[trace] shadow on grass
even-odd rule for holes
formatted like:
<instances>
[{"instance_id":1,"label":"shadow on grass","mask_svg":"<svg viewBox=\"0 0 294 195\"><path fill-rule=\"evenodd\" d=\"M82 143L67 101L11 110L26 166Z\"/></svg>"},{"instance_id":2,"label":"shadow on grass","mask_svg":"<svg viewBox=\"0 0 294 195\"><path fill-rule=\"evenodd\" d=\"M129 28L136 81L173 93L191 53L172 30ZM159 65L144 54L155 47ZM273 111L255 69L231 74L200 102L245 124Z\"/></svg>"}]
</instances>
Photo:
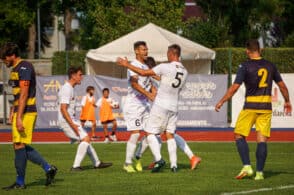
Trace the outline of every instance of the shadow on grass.
<instances>
[{"instance_id":1,"label":"shadow on grass","mask_svg":"<svg viewBox=\"0 0 294 195\"><path fill-rule=\"evenodd\" d=\"M282 174L287 174L294 175L294 172L290 172L280 171L275 171L267 170L269 171L264 171L264 174L266 178L274 177L279 175Z\"/></svg>"},{"instance_id":2,"label":"shadow on grass","mask_svg":"<svg viewBox=\"0 0 294 195\"><path fill-rule=\"evenodd\" d=\"M57 183L62 182L65 180L63 179L54 179L54 182L49 186L45 186L46 179L40 179L38 180L37 180L33 182L26 184L27 187L38 186L50 187L55 185Z\"/></svg>"},{"instance_id":3,"label":"shadow on grass","mask_svg":"<svg viewBox=\"0 0 294 195\"><path fill-rule=\"evenodd\" d=\"M190 164L177 164L178 168L177 170L179 171L184 170L188 170L186 169L190 170L191 167ZM168 162L163 169L166 170L170 170L170 165ZM151 169L148 169L148 166L144 166L143 169L144 170L150 170L151 172Z\"/></svg>"}]
</instances>

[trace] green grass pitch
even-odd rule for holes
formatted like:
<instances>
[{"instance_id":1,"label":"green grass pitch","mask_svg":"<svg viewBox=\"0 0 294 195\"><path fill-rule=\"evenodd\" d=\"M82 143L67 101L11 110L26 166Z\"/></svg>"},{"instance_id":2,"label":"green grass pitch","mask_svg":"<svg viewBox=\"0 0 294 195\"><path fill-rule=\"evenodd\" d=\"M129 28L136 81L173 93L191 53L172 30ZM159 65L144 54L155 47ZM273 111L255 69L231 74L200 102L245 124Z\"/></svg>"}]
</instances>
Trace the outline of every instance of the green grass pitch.
<instances>
[{"instance_id":1,"label":"green grass pitch","mask_svg":"<svg viewBox=\"0 0 294 195\"><path fill-rule=\"evenodd\" d=\"M161 173L152 174L148 169L140 173L129 174L123 171L122 167L125 157L125 143L109 144L93 144L101 160L107 162L111 161L115 164L111 167L106 169L93 170L90 159L87 156L82 165L87 169L82 172L70 172L76 150L77 145L63 144L34 144L33 146L51 163L57 166L59 170L53 185L47 188L44 186L45 176L41 168L31 163L27 163L26 190L6 192L0 189L0 194L56 194L65 194L69 195L78 194L158 194L221 194L225 192L237 192L260 189L270 189L266 191L255 192L249 194L294 194L294 143L268 143L268 156L265 171L265 175L266 179L262 181L255 181L251 179L237 180L233 177L238 173L241 168L241 163L235 147L235 143L189 143L192 150L203 159L202 163L196 170L192 171L189 168L189 159L178 149L178 163L179 169L178 173L172 173L169 168L169 163ZM14 157L14 153L11 145L0 145L0 187L12 184L15 180ZM152 156L149 149L143 157L142 161L145 168L152 160ZM255 153L256 143L250 143L250 154L253 167L255 167ZM164 159L168 162L168 158L166 144L164 144L162 151ZM286 189L277 189L282 186L286 186Z\"/></svg>"}]
</instances>

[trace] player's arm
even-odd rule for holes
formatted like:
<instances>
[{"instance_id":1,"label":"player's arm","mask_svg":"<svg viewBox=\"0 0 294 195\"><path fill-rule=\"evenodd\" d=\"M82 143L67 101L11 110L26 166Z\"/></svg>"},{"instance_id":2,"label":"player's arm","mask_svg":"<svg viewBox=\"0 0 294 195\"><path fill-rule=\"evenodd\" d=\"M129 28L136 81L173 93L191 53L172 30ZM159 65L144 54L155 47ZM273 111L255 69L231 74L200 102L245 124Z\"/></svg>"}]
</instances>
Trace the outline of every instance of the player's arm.
<instances>
[{"instance_id":1,"label":"player's arm","mask_svg":"<svg viewBox=\"0 0 294 195\"><path fill-rule=\"evenodd\" d=\"M95 106L97 107L101 107L102 103L102 98L101 98L96 102Z\"/></svg>"},{"instance_id":2,"label":"player's arm","mask_svg":"<svg viewBox=\"0 0 294 195\"><path fill-rule=\"evenodd\" d=\"M26 104L28 97L30 82L29 80L20 80L19 83L20 90L20 94L18 102L18 108L16 122L17 127L18 131L24 131L24 128L22 122L23 115Z\"/></svg>"},{"instance_id":3,"label":"player's arm","mask_svg":"<svg viewBox=\"0 0 294 195\"><path fill-rule=\"evenodd\" d=\"M153 96L155 95L147 91L142 87L138 84L138 78L135 76L131 76L130 79L131 87L133 88L142 94L146 96L149 100L154 101L155 96Z\"/></svg>"},{"instance_id":4,"label":"player's arm","mask_svg":"<svg viewBox=\"0 0 294 195\"><path fill-rule=\"evenodd\" d=\"M63 116L66 121L74 131L76 134L77 135L79 136L78 127L76 124L74 124L67 110L68 106L68 104L62 103L60 105L60 110Z\"/></svg>"},{"instance_id":5,"label":"player's arm","mask_svg":"<svg viewBox=\"0 0 294 195\"><path fill-rule=\"evenodd\" d=\"M161 77L157 75L151 77L158 81L162 80L161 79Z\"/></svg>"},{"instance_id":6,"label":"player's arm","mask_svg":"<svg viewBox=\"0 0 294 195\"><path fill-rule=\"evenodd\" d=\"M125 67L142 76L154 76L156 75L152 69L148 69L146 70L136 67L132 65L128 62L127 58L123 59L124 58L118 58L117 60L117 64L121 66Z\"/></svg>"},{"instance_id":7,"label":"player's arm","mask_svg":"<svg viewBox=\"0 0 294 195\"><path fill-rule=\"evenodd\" d=\"M215 109L218 113L223 104L227 101L236 93L240 86L240 84L234 83L227 91L226 93L218 103L216 104Z\"/></svg>"},{"instance_id":8,"label":"player's arm","mask_svg":"<svg viewBox=\"0 0 294 195\"><path fill-rule=\"evenodd\" d=\"M14 106L11 106L10 108L9 119L9 123L12 124L14 112Z\"/></svg>"},{"instance_id":9,"label":"player's arm","mask_svg":"<svg viewBox=\"0 0 294 195\"><path fill-rule=\"evenodd\" d=\"M287 115L290 114L291 114L292 110L292 106L290 102L289 94L288 89L286 85L283 81L281 81L277 83L278 86L283 96L285 101L284 106L284 110Z\"/></svg>"},{"instance_id":10,"label":"player's arm","mask_svg":"<svg viewBox=\"0 0 294 195\"><path fill-rule=\"evenodd\" d=\"M86 103L86 98L88 97L84 96L83 95L81 102L81 106L84 107Z\"/></svg>"}]
</instances>

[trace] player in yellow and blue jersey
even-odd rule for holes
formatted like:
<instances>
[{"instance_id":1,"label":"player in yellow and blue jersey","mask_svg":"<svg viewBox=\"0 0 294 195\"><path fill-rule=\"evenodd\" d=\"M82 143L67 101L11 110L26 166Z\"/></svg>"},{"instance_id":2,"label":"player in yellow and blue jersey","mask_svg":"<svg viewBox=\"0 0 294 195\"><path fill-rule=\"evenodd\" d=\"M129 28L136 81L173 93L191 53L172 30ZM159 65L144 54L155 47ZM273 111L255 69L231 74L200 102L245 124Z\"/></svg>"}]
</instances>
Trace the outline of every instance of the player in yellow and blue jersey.
<instances>
[{"instance_id":1,"label":"player in yellow and blue jersey","mask_svg":"<svg viewBox=\"0 0 294 195\"><path fill-rule=\"evenodd\" d=\"M242 111L241 111L237 120L234 132L235 134L236 145L243 164L243 167L241 171L236 177L236 179L241 179L245 177L253 175L253 170L250 163L249 152L249 148L246 139L250 132L251 128L255 125L257 134L256 165L256 173L255 180L264 180L263 171L267 155L267 146L266 142L270 135L272 111L271 97L272 85L273 81L275 81L279 88L285 100L284 107L286 114L291 114L292 109L289 97L288 90L279 73L276 66L272 63L262 58L259 44L257 40L249 40L246 44L246 53L249 59L240 65L234 83L228 90L224 96L216 105L215 109L218 111L226 101L231 98L244 82L246 90L245 99L245 103Z\"/></svg>"},{"instance_id":2,"label":"player in yellow and blue jersey","mask_svg":"<svg viewBox=\"0 0 294 195\"><path fill-rule=\"evenodd\" d=\"M30 145L32 141L32 135L37 116L36 101L36 75L32 64L21 59L19 55L19 49L17 45L13 43L6 43L1 49L1 57L8 67L12 67L9 83L12 86L14 98L13 107L12 132L12 138L15 154L15 166L17 175L15 183L10 186L2 188L5 190L25 189L25 175L27 160L39 165L43 168L46 174L46 181L45 185L47 186L51 184L57 172L57 168L55 166L48 164L42 156L33 148Z\"/></svg>"}]
</instances>

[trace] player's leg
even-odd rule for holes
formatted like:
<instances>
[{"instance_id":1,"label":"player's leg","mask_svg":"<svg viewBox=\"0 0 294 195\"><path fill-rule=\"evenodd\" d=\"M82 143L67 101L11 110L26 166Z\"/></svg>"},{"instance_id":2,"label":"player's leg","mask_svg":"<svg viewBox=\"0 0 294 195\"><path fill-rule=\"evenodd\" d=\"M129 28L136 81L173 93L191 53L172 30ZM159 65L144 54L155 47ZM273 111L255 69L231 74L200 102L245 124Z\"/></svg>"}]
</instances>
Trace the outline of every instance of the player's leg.
<instances>
[{"instance_id":1,"label":"player's leg","mask_svg":"<svg viewBox=\"0 0 294 195\"><path fill-rule=\"evenodd\" d=\"M126 104L124 108L124 117L126 122L127 128L127 130L131 132L131 134L127 142L126 149L126 157L124 167L123 167L126 171L131 173L136 171L133 166L133 158L135 153L136 147L136 145L140 136L140 130L142 130L143 129L144 115L146 111L146 107L144 106L133 104ZM142 171L142 167L140 170L140 168L136 170L138 171ZM137 163L136 161L136 167L137 165L138 161Z\"/></svg>"},{"instance_id":2,"label":"player's leg","mask_svg":"<svg viewBox=\"0 0 294 195\"><path fill-rule=\"evenodd\" d=\"M80 171L82 170L81 165L82 160L84 159L87 153L92 161L94 168L104 168L108 167L112 165L112 163L102 163L99 159L97 154L90 142L90 139L86 131L80 126L78 127L80 136L79 138L81 142L80 143L78 147L73 165L72 169L70 170L75 171Z\"/></svg>"},{"instance_id":3,"label":"player's leg","mask_svg":"<svg viewBox=\"0 0 294 195\"><path fill-rule=\"evenodd\" d=\"M131 134L127 142L126 151L126 156L124 168L127 172L136 172L132 165L133 164L132 160L136 149L136 145L138 140L140 136L140 131L138 130L133 130L132 129Z\"/></svg>"},{"instance_id":4,"label":"player's leg","mask_svg":"<svg viewBox=\"0 0 294 195\"><path fill-rule=\"evenodd\" d=\"M92 121L91 134L91 138L94 139L98 138L96 135L96 128L97 124L96 126L96 120L92 120L91 123ZM82 126L83 128L83 125Z\"/></svg>"},{"instance_id":5,"label":"player's leg","mask_svg":"<svg viewBox=\"0 0 294 195\"><path fill-rule=\"evenodd\" d=\"M144 152L145 152L148 147L148 144L146 136L144 135L139 143L137 147L137 149L135 153L135 157L138 161L142 156Z\"/></svg>"},{"instance_id":6,"label":"player's leg","mask_svg":"<svg viewBox=\"0 0 294 195\"><path fill-rule=\"evenodd\" d=\"M165 164L165 162L162 158L160 150L161 150L161 145L158 140L157 135L161 133L162 129L161 127L166 125L166 120L167 114L165 110L154 104L150 112L149 118L146 125L145 131L147 134L147 139L149 147L153 155L155 162L155 164L152 170L152 172L159 172L161 168L163 168Z\"/></svg>"},{"instance_id":7,"label":"player's leg","mask_svg":"<svg viewBox=\"0 0 294 195\"><path fill-rule=\"evenodd\" d=\"M174 134L167 131L166 134L167 140L167 144L168 150L170 161L170 167L172 172L177 172L177 148L176 143L174 138Z\"/></svg>"},{"instance_id":8,"label":"player's leg","mask_svg":"<svg viewBox=\"0 0 294 195\"><path fill-rule=\"evenodd\" d=\"M109 143L110 142L108 133L108 129L107 124L108 126L108 121L104 121L106 122L101 122L103 127L104 137L105 137L104 142L105 143Z\"/></svg>"},{"instance_id":9,"label":"player's leg","mask_svg":"<svg viewBox=\"0 0 294 195\"><path fill-rule=\"evenodd\" d=\"M110 137L115 143L117 140L116 134L117 126L117 121L114 119L112 122L112 132L110 136Z\"/></svg>"},{"instance_id":10,"label":"player's leg","mask_svg":"<svg viewBox=\"0 0 294 195\"><path fill-rule=\"evenodd\" d=\"M256 121L257 140L256 157L256 173L255 180L260 180L264 179L263 172L264 167L267 156L267 138L270 137L270 131L271 117L271 113L265 113L263 114L259 114Z\"/></svg>"},{"instance_id":11,"label":"player's leg","mask_svg":"<svg viewBox=\"0 0 294 195\"><path fill-rule=\"evenodd\" d=\"M255 122L256 118L256 113L244 110L242 110L239 115L236 124L234 132L235 134L235 140L237 149L243 165L243 167L240 172L236 177L236 179L241 179L248 176L251 177L253 174L253 170L251 166L249 154L249 149L248 144L246 140L246 138L249 134L252 127Z\"/></svg>"},{"instance_id":12,"label":"player's leg","mask_svg":"<svg viewBox=\"0 0 294 195\"><path fill-rule=\"evenodd\" d=\"M24 123L26 137L22 139L22 143L24 143L26 144L25 148L27 157L27 160L29 160L33 163L38 165L41 166L46 174L46 181L45 185L47 186L51 184L52 183L57 172L57 168L53 165L50 165L42 156L39 152L29 145L30 143L31 145L32 138L32 134L33 132L36 119L36 114L34 113L25 113L23 117L23 125Z\"/></svg>"},{"instance_id":13,"label":"player's leg","mask_svg":"<svg viewBox=\"0 0 294 195\"><path fill-rule=\"evenodd\" d=\"M194 155L194 154L186 142L181 136L176 133L174 134L174 138L178 147L187 155L190 160L191 168L192 170L196 168L199 163L201 162L201 158L198 156Z\"/></svg>"},{"instance_id":14,"label":"player's leg","mask_svg":"<svg viewBox=\"0 0 294 195\"><path fill-rule=\"evenodd\" d=\"M24 132L18 132L16 125L16 115L14 116L12 129L15 154L15 164L17 175L16 183L12 185L5 188L7 190L22 188L22 189L26 188L24 184L26 164L27 160L29 160L36 164L40 165L44 170L46 174L46 181L45 185L50 185L54 178L57 172L57 167L49 165L39 153L31 147L26 144L31 144L32 140L32 134L36 118L36 114L26 113L23 117L22 121L24 128Z\"/></svg>"},{"instance_id":15,"label":"player's leg","mask_svg":"<svg viewBox=\"0 0 294 195\"><path fill-rule=\"evenodd\" d=\"M16 171L17 176L16 177L16 181L12 185L5 187L4 187L1 189L7 190L20 189L24 189L26 188L25 183L25 176L27 160L26 156L25 145L21 143L14 143L14 148L15 156L14 163ZM13 137L15 140L15 133ZM14 119L12 122L13 125L14 121Z\"/></svg>"}]
</instances>

